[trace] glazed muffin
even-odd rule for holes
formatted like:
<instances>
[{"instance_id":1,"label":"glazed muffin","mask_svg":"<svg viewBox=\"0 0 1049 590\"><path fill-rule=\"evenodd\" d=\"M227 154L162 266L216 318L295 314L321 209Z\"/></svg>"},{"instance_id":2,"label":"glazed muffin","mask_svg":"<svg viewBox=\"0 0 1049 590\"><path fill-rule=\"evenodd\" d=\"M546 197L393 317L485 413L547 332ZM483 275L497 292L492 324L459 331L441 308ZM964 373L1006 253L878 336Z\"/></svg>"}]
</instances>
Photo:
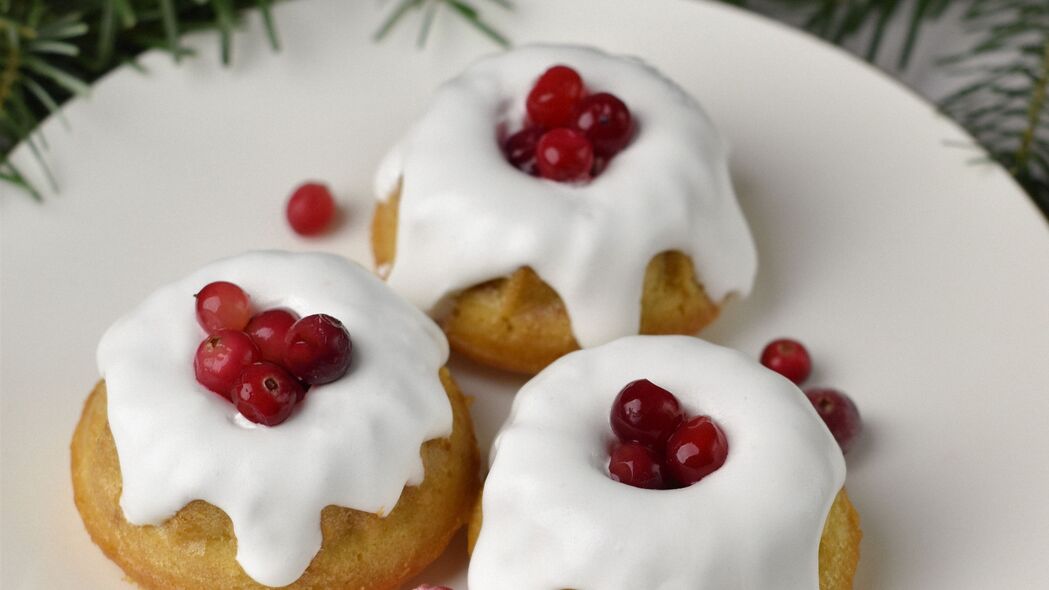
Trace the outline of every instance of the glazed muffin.
<instances>
[{"instance_id":1,"label":"glazed muffin","mask_svg":"<svg viewBox=\"0 0 1049 590\"><path fill-rule=\"evenodd\" d=\"M492 449L491 468L470 526L469 588L600 588L615 590L644 587L783 588L850 589L859 558L860 520L844 489L845 463L837 443L802 392L790 382L739 353L687 336L637 336L567 355L540 373L521 389Z\"/></svg>"},{"instance_id":2,"label":"glazed muffin","mask_svg":"<svg viewBox=\"0 0 1049 590\"><path fill-rule=\"evenodd\" d=\"M609 55L594 49L570 46L528 46L479 61L439 89L430 108L383 161L376 180L377 207L372 225L372 247L377 270L398 292L439 320L454 349L480 362L513 371L534 373L568 351L598 345L630 334L693 334L715 319L728 297L748 293L756 271L756 251L732 188L724 145L704 112L685 91L651 67L635 59ZM607 103L629 105L628 138L613 155L603 155L594 139L588 172L569 179L519 158L518 137L533 134L537 155L556 132L583 133L560 128L551 130L536 122L531 102L551 71L576 71L585 83L585 101L602 96Z\"/></svg>"},{"instance_id":3,"label":"glazed muffin","mask_svg":"<svg viewBox=\"0 0 1049 590\"><path fill-rule=\"evenodd\" d=\"M853 580L859 559L859 552L862 535L858 513L848 497L846 491L843 487L835 497L827 516L819 542L818 560L819 582L819 590L852 590ZM468 527L468 549L471 554L483 524L482 505L479 497Z\"/></svg>"},{"instance_id":4,"label":"glazed muffin","mask_svg":"<svg viewBox=\"0 0 1049 590\"><path fill-rule=\"evenodd\" d=\"M219 261L155 293L107 332L98 348L102 380L89 397L71 444L73 483L77 508L92 539L136 583L147 588L397 588L439 556L467 519L478 490L478 453L466 400L444 367L448 343L433 322L396 296L369 272L340 258L326 255L258 252ZM209 339L194 318L194 293L216 280L231 281L250 293L256 308L288 308L306 317L323 312L340 319L352 338L352 361L348 372L337 380L312 385L283 422L267 426L247 417L244 407L210 391L194 378L193 357L198 341Z\"/></svg>"}]
</instances>

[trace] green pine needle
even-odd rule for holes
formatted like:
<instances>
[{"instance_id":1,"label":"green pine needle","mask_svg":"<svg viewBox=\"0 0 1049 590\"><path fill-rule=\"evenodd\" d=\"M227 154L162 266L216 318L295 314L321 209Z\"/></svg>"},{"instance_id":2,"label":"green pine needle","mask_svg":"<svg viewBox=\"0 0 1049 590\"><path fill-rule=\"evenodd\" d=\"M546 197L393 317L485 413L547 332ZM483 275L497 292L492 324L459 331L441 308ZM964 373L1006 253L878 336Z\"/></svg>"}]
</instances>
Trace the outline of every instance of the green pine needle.
<instances>
[{"instance_id":1,"label":"green pine needle","mask_svg":"<svg viewBox=\"0 0 1049 590\"><path fill-rule=\"evenodd\" d=\"M430 31L438 9L442 5L446 6L485 36L501 47L507 47L511 44L508 39L484 20L479 10L471 4L462 0L400 0L380 26L373 36L375 40L381 41L412 11L423 11L422 21L417 38L418 47L424 47ZM507 0L488 0L493 4L508 10L512 9L512 4Z\"/></svg>"},{"instance_id":2,"label":"green pine needle","mask_svg":"<svg viewBox=\"0 0 1049 590\"><path fill-rule=\"evenodd\" d=\"M990 156L1006 168L1049 216L1049 3L1042 0L975 0L965 15L966 23L979 37L969 52L943 60L944 65L973 80L945 99L942 104L944 112L962 123L984 147Z\"/></svg>"}]
</instances>

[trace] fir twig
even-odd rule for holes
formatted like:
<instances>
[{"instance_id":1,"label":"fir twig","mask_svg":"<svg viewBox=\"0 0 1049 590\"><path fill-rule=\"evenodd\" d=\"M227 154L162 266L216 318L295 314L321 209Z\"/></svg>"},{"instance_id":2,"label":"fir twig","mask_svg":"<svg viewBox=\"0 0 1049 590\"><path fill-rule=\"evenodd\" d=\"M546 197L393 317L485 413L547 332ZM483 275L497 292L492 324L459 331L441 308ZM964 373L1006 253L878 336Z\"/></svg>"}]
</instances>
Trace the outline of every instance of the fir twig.
<instances>
[{"instance_id":1,"label":"fir twig","mask_svg":"<svg viewBox=\"0 0 1049 590\"><path fill-rule=\"evenodd\" d=\"M991 157L1006 168L1049 215L1049 4L1043 0L974 0L965 16L967 24L980 34L970 52L944 60L945 64L973 80L944 100L942 105L945 112L963 124L985 148Z\"/></svg>"},{"instance_id":2,"label":"fir twig","mask_svg":"<svg viewBox=\"0 0 1049 590\"><path fill-rule=\"evenodd\" d=\"M211 28L218 31L221 39L221 53L224 63L231 60L232 36L239 22L238 13L248 7L259 7L272 47L278 47L278 39L271 11L272 0L80 0L75 3L39 0L0 1L0 180L13 184L37 198L40 194L8 159L17 143L24 142L53 188L57 188L46 160L46 142L37 129L44 117L53 114L61 117L60 105L72 96L86 93L92 81L116 66L134 62L135 56L148 48L166 49L177 61L191 53L179 43L181 32Z\"/></svg>"},{"instance_id":3,"label":"fir twig","mask_svg":"<svg viewBox=\"0 0 1049 590\"><path fill-rule=\"evenodd\" d=\"M898 0L789 0L767 1L754 3L754 8L767 12L782 13L784 9L791 9L807 16L802 20L804 28L835 44L843 44L870 30L870 34L864 54L869 61L876 61L883 46L884 36L892 19L908 4ZM901 68L909 63L921 31L926 24L940 18L952 0L914 0L911 13L907 18L907 34L898 60ZM746 6L752 4L744 0L722 0L729 3Z\"/></svg>"},{"instance_id":4,"label":"fir twig","mask_svg":"<svg viewBox=\"0 0 1049 590\"><path fill-rule=\"evenodd\" d=\"M0 0L0 182L12 183L37 198L41 195L9 161L10 153L18 143L24 142L47 177L51 178L45 154L46 144L42 138L33 135L44 117L54 113L61 117L60 105L71 96L87 92L90 83L109 70L126 63L136 68L135 57L146 49L163 49L178 61L193 53L179 41L183 33L204 29L216 31L219 37L219 49L223 64L232 61L233 38L239 23L239 14L246 8L258 8L270 45L276 50L280 45L277 27L272 11L274 0L79 0L75 3L57 0ZM412 9L425 9L418 39L420 46L424 44L439 9L444 6L497 43L507 45L507 40L481 17L480 12L466 0L402 0L377 34L381 37ZM509 0L487 0L498 6L509 9Z\"/></svg>"},{"instance_id":5,"label":"fir twig","mask_svg":"<svg viewBox=\"0 0 1049 590\"><path fill-rule=\"evenodd\" d=\"M447 6L452 12L457 14L476 29L499 46L506 47L510 44L508 39L483 19L480 12L475 6L464 0L399 0L396 5L374 34L374 39L378 41L384 39L411 11L422 11L422 21L417 40L418 47L424 47L437 11L441 5ZM509 0L487 0L491 3L508 10L513 8Z\"/></svg>"}]
</instances>

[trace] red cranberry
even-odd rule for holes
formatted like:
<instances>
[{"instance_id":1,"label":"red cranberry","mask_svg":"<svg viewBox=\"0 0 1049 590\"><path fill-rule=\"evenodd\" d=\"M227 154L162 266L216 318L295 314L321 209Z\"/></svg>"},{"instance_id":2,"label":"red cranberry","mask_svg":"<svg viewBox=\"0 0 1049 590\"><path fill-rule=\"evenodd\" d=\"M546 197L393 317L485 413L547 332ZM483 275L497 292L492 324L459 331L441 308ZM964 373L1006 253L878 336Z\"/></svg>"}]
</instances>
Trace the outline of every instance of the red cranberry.
<instances>
[{"instance_id":1,"label":"red cranberry","mask_svg":"<svg viewBox=\"0 0 1049 590\"><path fill-rule=\"evenodd\" d=\"M197 348L194 358L194 369L196 380L210 390L229 399L230 390L243 368L259 360L259 351L249 336L243 332L232 330L221 330L204 339Z\"/></svg>"},{"instance_id":2,"label":"red cranberry","mask_svg":"<svg viewBox=\"0 0 1049 590\"><path fill-rule=\"evenodd\" d=\"M280 424L288 418L292 411L296 402L304 395L302 385L283 368L273 363L262 362L248 366L240 373L231 390L231 398L238 411L248 420L269 426Z\"/></svg>"},{"instance_id":3,"label":"red cranberry","mask_svg":"<svg viewBox=\"0 0 1049 590\"><path fill-rule=\"evenodd\" d=\"M811 359L805 347L798 341L784 338L772 341L765 347L761 355L761 363L766 367L788 378L796 384L801 384L811 374Z\"/></svg>"},{"instance_id":4,"label":"red cranberry","mask_svg":"<svg viewBox=\"0 0 1049 590\"><path fill-rule=\"evenodd\" d=\"M328 383L340 378L350 367L352 344L349 333L340 321L330 316L321 313L304 317L293 324L286 336L283 363L293 374L306 383L312 385Z\"/></svg>"},{"instance_id":5,"label":"red cranberry","mask_svg":"<svg viewBox=\"0 0 1049 590\"><path fill-rule=\"evenodd\" d=\"M670 392L646 379L640 379L627 384L619 393L613 403L610 418L610 423L613 431L622 441L636 441L656 449L663 449L668 438L675 430L684 418L684 414L676 397Z\"/></svg>"},{"instance_id":6,"label":"red cranberry","mask_svg":"<svg viewBox=\"0 0 1049 590\"><path fill-rule=\"evenodd\" d=\"M590 143L582 133L568 128L558 128L544 134L539 141L536 154L539 173L544 178L563 182L582 181L589 179L594 157L593 149Z\"/></svg>"},{"instance_id":7,"label":"red cranberry","mask_svg":"<svg viewBox=\"0 0 1049 590\"><path fill-rule=\"evenodd\" d=\"M611 156L622 150L630 140L632 132L632 121L629 109L619 98L609 93L598 93L582 99L574 119L574 127L585 134L592 144L595 152L605 156Z\"/></svg>"},{"instance_id":8,"label":"red cranberry","mask_svg":"<svg viewBox=\"0 0 1049 590\"><path fill-rule=\"evenodd\" d=\"M305 183L298 187L292 194L287 203L286 214L289 223L295 232L304 236L311 236L320 234L328 227L334 217L335 207L334 200L327 186L317 183Z\"/></svg>"},{"instance_id":9,"label":"red cranberry","mask_svg":"<svg viewBox=\"0 0 1049 590\"><path fill-rule=\"evenodd\" d=\"M847 453L852 444L861 433L863 429L862 422L858 409L852 400L845 394L837 390L829 388L805 388L805 394L813 405L841 448L843 453Z\"/></svg>"},{"instance_id":10,"label":"red cranberry","mask_svg":"<svg viewBox=\"0 0 1049 590\"><path fill-rule=\"evenodd\" d=\"M285 344L285 338L290 328L299 318L296 313L283 309L269 309L253 316L245 329L246 333L250 336L260 351L262 360L277 363L282 363Z\"/></svg>"},{"instance_id":11,"label":"red cranberry","mask_svg":"<svg viewBox=\"0 0 1049 590\"><path fill-rule=\"evenodd\" d=\"M210 334L224 329L235 330L243 330L251 317L251 308L248 295L238 286L232 283L224 281L216 281L205 286L195 295L196 301L196 318L203 329Z\"/></svg>"},{"instance_id":12,"label":"red cranberry","mask_svg":"<svg viewBox=\"0 0 1049 590\"><path fill-rule=\"evenodd\" d=\"M503 148L508 162L521 171L531 175L538 175L536 156L537 145L544 131L536 127L527 127L510 136L506 141Z\"/></svg>"},{"instance_id":13,"label":"red cranberry","mask_svg":"<svg viewBox=\"0 0 1049 590\"><path fill-rule=\"evenodd\" d=\"M666 467L675 481L684 486L690 486L721 467L725 462L728 451L727 441L721 429L707 416L696 416L683 423L668 439L666 453Z\"/></svg>"},{"instance_id":14,"label":"red cranberry","mask_svg":"<svg viewBox=\"0 0 1049 590\"><path fill-rule=\"evenodd\" d=\"M638 442L626 442L615 445L610 454L610 461L608 467L611 479L635 487L649 489L665 489L660 457L652 450Z\"/></svg>"},{"instance_id":15,"label":"red cranberry","mask_svg":"<svg viewBox=\"0 0 1049 590\"><path fill-rule=\"evenodd\" d=\"M526 99L526 108L530 120L540 126L550 129L567 126L570 124L579 102L585 94L585 87L579 74L572 68L562 65L557 65L550 68L539 77Z\"/></svg>"}]
</instances>

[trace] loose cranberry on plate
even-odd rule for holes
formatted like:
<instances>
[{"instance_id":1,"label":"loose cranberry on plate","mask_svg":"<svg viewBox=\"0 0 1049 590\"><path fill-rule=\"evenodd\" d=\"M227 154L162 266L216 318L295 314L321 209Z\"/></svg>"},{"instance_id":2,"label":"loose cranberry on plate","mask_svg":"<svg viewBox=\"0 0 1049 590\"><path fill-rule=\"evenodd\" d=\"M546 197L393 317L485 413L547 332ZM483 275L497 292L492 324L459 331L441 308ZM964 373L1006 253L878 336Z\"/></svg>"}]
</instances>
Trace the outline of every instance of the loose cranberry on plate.
<instances>
[{"instance_id":1,"label":"loose cranberry on plate","mask_svg":"<svg viewBox=\"0 0 1049 590\"><path fill-rule=\"evenodd\" d=\"M665 489L665 484L662 471L661 458L658 454L649 448L637 442L622 442L615 445L610 454L610 461L608 467L611 480L644 489Z\"/></svg>"},{"instance_id":2,"label":"loose cranberry on plate","mask_svg":"<svg viewBox=\"0 0 1049 590\"><path fill-rule=\"evenodd\" d=\"M537 125L549 129L569 126L579 102L585 94L585 89L581 76L573 69L564 65L557 65L550 68L539 77L526 99L526 108L530 120Z\"/></svg>"},{"instance_id":3,"label":"loose cranberry on plate","mask_svg":"<svg viewBox=\"0 0 1049 590\"><path fill-rule=\"evenodd\" d=\"M307 384L314 385L332 382L341 377L348 370L351 361L352 343L349 333L340 321L330 316L322 314L314 314L302 318L292 325L285 338L285 349L283 353L283 364L293 374Z\"/></svg>"},{"instance_id":4,"label":"loose cranberry on plate","mask_svg":"<svg viewBox=\"0 0 1049 590\"><path fill-rule=\"evenodd\" d=\"M668 439L666 451L666 467L670 475L677 483L687 487L697 482L718 469L724 464L728 453L728 443L720 427L708 416L695 416L682 424Z\"/></svg>"},{"instance_id":5,"label":"loose cranberry on plate","mask_svg":"<svg viewBox=\"0 0 1049 590\"><path fill-rule=\"evenodd\" d=\"M335 213L335 203L329 188L323 184L310 182L301 185L293 192L288 201L286 209L287 220L295 232L304 236L312 236L320 234L330 225Z\"/></svg>"},{"instance_id":6,"label":"loose cranberry on plate","mask_svg":"<svg viewBox=\"0 0 1049 590\"><path fill-rule=\"evenodd\" d=\"M862 421L857 406L846 394L831 388L814 388L805 388L805 393L845 454L857 438L863 430Z\"/></svg>"},{"instance_id":7,"label":"loose cranberry on plate","mask_svg":"<svg viewBox=\"0 0 1049 590\"><path fill-rule=\"evenodd\" d=\"M567 182L584 181L589 179L594 157L593 149L589 141L581 132L566 128L558 128L547 132L540 138L536 152L537 164L540 175L544 178L557 181Z\"/></svg>"},{"instance_id":8,"label":"loose cranberry on plate","mask_svg":"<svg viewBox=\"0 0 1049 590\"><path fill-rule=\"evenodd\" d=\"M805 347L798 341L786 338L781 338L768 343L762 352L760 360L762 365L788 378L796 384L801 384L810 375L812 366L809 354Z\"/></svg>"},{"instance_id":9,"label":"loose cranberry on plate","mask_svg":"<svg viewBox=\"0 0 1049 590\"><path fill-rule=\"evenodd\" d=\"M627 384L619 393L613 403L610 418L610 423L613 431L622 441L636 441L657 450L662 450L668 438L680 424L684 418L684 413L676 397L670 392L646 379L640 379Z\"/></svg>"},{"instance_id":10,"label":"loose cranberry on plate","mask_svg":"<svg viewBox=\"0 0 1049 590\"><path fill-rule=\"evenodd\" d=\"M281 366L267 362L261 362L246 367L237 378L231 390L231 398L238 411L250 421L269 426L274 426L283 422L289 417L297 401L304 396L303 386Z\"/></svg>"},{"instance_id":11,"label":"loose cranberry on plate","mask_svg":"<svg viewBox=\"0 0 1049 590\"><path fill-rule=\"evenodd\" d=\"M213 333L223 329L238 330L243 330L250 319L252 314L248 295L238 285L225 281L216 281L206 285L195 295L196 303L196 316L199 323L206 332Z\"/></svg>"},{"instance_id":12,"label":"loose cranberry on plate","mask_svg":"<svg viewBox=\"0 0 1049 590\"><path fill-rule=\"evenodd\" d=\"M287 334L292 325L299 319L298 315L288 310L276 308L267 310L253 316L246 326L245 331L255 343L261 353L261 360L277 363L281 363Z\"/></svg>"},{"instance_id":13,"label":"loose cranberry on plate","mask_svg":"<svg viewBox=\"0 0 1049 590\"><path fill-rule=\"evenodd\" d=\"M625 103L611 93L604 92L587 96L581 101L573 122L574 128L582 132L590 141L596 154L609 157L619 152L629 143L633 131L631 114Z\"/></svg>"},{"instance_id":14,"label":"loose cranberry on plate","mask_svg":"<svg viewBox=\"0 0 1049 590\"><path fill-rule=\"evenodd\" d=\"M243 332L232 330L220 330L201 341L196 351L193 364L196 380L210 390L228 399L231 388L243 369L259 359L259 350L249 336Z\"/></svg>"}]
</instances>

